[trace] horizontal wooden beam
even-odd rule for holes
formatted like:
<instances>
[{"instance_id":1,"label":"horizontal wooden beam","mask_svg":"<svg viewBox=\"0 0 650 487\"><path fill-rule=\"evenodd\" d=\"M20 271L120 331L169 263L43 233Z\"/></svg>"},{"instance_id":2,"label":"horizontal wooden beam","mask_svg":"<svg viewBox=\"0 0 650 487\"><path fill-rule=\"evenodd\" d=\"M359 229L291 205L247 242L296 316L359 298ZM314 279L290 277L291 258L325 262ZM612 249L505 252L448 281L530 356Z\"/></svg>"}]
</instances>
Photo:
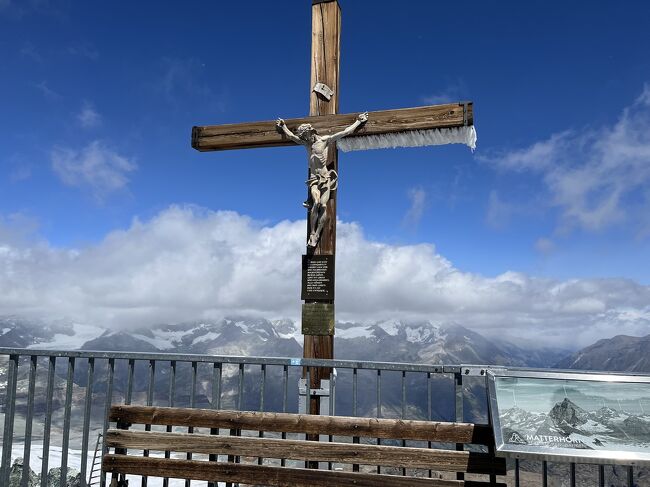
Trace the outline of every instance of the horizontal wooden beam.
<instances>
[{"instance_id":1,"label":"horizontal wooden beam","mask_svg":"<svg viewBox=\"0 0 650 487\"><path fill-rule=\"evenodd\" d=\"M108 447L146 450L184 452L208 454L226 454L236 456L318 461L406 468L415 468L457 472L506 475L506 463L504 458L496 459L487 454L474 452L408 447L384 446L331 442L318 442L298 440L251 437L218 436L199 434L109 430L106 438Z\"/></svg>"},{"instance_id":2,"label":"horizontal wooden beam","mask_svg":"<svg viewBox=\"0 0 650 487\"><path fill-rule=\"evenodd\" d=\"M449 104L370 112L368 122L350 136L375 135L408 131L459 127L473 124L473 102ZM200 151L210 151L251 148L296 145L277 130L275 121L256 122L209 126L195 126L192 130L192 147ZM300 124L309 123L321 134L326 135L340 131L354 122L358 114L341 114L289 119L285 121L288 127L294 132Z\"/></svg>"},{"instance_id":3,"label":"horizontal wooden beam","mask_svg":"<svg viewBox=\"0 0 650 487\"><path fill-rule=\"evenodd\" d=\"M102 469L107 472L184 479L242 483L256 485L261 484L276 487L397 487L507 487L504 483L491 484L486 482L405 477L390 475L292 468L229 463L130 456L129 455L104 455L102 462Z\"/></svg>"},{"instance_id":4,"label":"horizontal wooden beam","mask_svg":"<svg viewBox=\"0 0 650 487\"><path fill-rule=\"evenodd\" d=\"M335 416L302 415L286 413L270 413L184 408L153 407L148 406L120 405L111 407L109 421L136 424L172 425L192 427L221 428L264 431L394 439L415 440L454 443L475 443L487 445L493 444L493 435L490 426L467 423L455 423Z\"/></svg>"}]
</instances>

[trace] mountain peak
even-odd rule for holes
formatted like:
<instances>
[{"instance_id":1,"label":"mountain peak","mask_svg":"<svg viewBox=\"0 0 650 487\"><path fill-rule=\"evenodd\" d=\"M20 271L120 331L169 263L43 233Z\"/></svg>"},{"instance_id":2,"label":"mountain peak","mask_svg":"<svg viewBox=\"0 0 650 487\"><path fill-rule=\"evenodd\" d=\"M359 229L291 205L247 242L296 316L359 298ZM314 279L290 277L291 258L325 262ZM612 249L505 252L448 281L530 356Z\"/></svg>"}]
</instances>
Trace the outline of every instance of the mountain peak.
<instances>
[{"instance_id":1,"label":"mountain peak","mask_svg":"<svg viewBox=\"0 0 650 487\"><path fill-rule=\"evenodd\" d=\"M587 422L589 414L583 409L566 397L560 402L555 404L555 406L550 411L549 415L557 425L564 423L572 427L576 427Z\"/></svg>"}]
</instances>

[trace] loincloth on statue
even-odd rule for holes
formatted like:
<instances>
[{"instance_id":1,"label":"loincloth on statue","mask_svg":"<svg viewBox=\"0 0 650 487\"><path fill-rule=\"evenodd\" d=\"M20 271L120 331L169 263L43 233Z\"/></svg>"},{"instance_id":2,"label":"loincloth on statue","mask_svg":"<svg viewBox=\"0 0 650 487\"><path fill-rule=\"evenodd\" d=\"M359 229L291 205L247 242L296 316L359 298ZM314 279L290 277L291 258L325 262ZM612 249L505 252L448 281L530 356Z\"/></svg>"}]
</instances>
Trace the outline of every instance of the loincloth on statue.
<instances>
[{"instance_id":1,"label":"loincloth on statue","mask_svg":"<svg viewBox=\"0 0 650 487\"><path fill-rule=\"evenodd\" d=\"M316 174L312 174L306 182L305 182L310 189L316 185L321 192L328 190L332 191L337 189L338 181L338 173L334 170L327 170Z\"/></svg>"}]
</instances>

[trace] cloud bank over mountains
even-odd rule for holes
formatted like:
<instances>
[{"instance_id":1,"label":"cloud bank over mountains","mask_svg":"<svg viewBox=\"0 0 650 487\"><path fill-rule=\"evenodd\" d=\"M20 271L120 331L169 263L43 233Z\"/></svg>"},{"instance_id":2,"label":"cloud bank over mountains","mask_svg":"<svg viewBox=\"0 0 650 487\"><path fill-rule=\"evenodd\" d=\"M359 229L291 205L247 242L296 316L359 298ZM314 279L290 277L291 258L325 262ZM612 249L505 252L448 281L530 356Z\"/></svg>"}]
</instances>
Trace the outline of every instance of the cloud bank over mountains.
<instances>
[{"instance_id":1,"label":"cloud bank over mountains","mask_svg":"<svg viewBox=\"0 0 650 487\"><path fill-rule=\"evenodd\" d=\"M303 220L266 225L233 212L215 212L191 206L171 206L148 221L134 220L129 228L111 232L99 243L81 248L55 248L47 242L14 238L7 224L0 232L0 313L49 319L64 318L114 328L236 315L300 319L300 256L304 249L305 229ZM460 270L438 253L433 245L393 245L367 240L359 224L340 222L338 229L337 280L337 320L362 322L394 318L455 322L484 333L500 334L503 338L540 340L546 344L589 344L600 338L621 334L646 335L650 324L650 287L625 279L578 279L562 281L538 278L511 271L492 278Z\"/></svg>"},{"instance_id":2,"label":"cloud bank over mountains","mask_svg":"<svg viewBox=\"0 0 650 487\"><path fill-rule=\"evenodd\" d=\"M541 178L547 193L546 200L550 206L558 208L560 212L559 229L565 231L576 229L599 231L611 226L625 222L635 227L635 233L642 237L650 236L650 220L647 213L650 208L650 193L647 189L650 184L650 92L650 84L646 84L641 93L632 104L624 108L614 123L596 128L570 129L552 135L527 147L479 157L500 170L534 174Z\"/></svg>"}]
</instances>

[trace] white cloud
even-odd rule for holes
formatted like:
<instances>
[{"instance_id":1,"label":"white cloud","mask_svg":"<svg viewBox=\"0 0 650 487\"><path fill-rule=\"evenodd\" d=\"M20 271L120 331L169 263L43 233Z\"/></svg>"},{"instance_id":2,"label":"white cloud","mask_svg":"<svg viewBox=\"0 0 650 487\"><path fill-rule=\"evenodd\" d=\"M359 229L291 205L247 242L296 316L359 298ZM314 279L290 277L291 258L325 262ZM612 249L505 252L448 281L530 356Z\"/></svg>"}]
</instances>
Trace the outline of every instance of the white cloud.
<instances>
[{"instance_id":1,"label":"white cloud","mask_svg":"<svg viewBox=\"0 0 650 487\"><path fill-rule=\"evenodd\" d=\"M488 206L486 214L486 221L489 226L496 229L502 228L506 226L515 210L514 206L508 203L503 201L496 190L492 190L489 195L488 202Z\"/></svg>"},{"instance_id":2,"label":"white cloud","mask_svg":"<svg viewBox=\"0 0 650 487\"><path fill-rule=\"evenodd\" d=\"M96 111L92 103L86 101L83 104L80 111L76 117L78 122L82 127L87 128L93 128L101 125L102 118L100 114Z\"/></svg>"},{"instance_id":3,"label":"white cloud","mask_svg":"<svg viewBox=\"0 0 650 487\"><path fill-rule=\"evenodd\" d=\"M408 190L407 195L410 201L410 206L403 219L403 225L414 228L418 225L422 217L426 205L427 195L425 189L419 188L412 188Z\"/></svg>"},{"instance_id":4,"label":"white cloud","mask_svg":"<svg viewBox=\"0 0 650 487\"><path fill-rule=\"evenodd\" d=\"M95 47L91 43L85 42L79 42L79 43L72 45L67 48L67 52L72 56L85 58L92 61L96 60L99 56L99 54Z\"/></svg>"},{"instance_id":5,"label":"white cloud","mask_svg":"<svg viewBox=\"0 0 650 487\"><path fill-rule=\"evenodd\" d=\"M95 198L101 200L110 193L124 188L129 183L128 173L134 171L138 166L131 160L118 154L99 141L94 141L80 151L68 148L57 147L53 149L51 154L53 170L66 185L90 189Z\"/></svg>"},{"instance_id":6,"label":"white cloud","mask_svg":"<svg viewBox=\"0 0 650 487\"><path fill-rule=\"evenodd\" d=\"M555 245L554 241L550 239L545 237L540 237L535 243L535 249L542 254L548 254L552 253L555 249Z\"/></svg>"},{"instance_id":7,"label":"white cloud","mask_svg":"<svg viewBox=\"0 0 650 487\"><path fill-rule=\"evenodd\" d=\"M226 96L225 92L216 93L213 88L214 83L207 80L205 74L206 63L194 58L172 58L166 57L161 60L161 70L154 83L154 89L161 94L170 105L177 107L186 107L190 104L194 104L212 111L224 111Z\"/></svg>"},{"instance_id":8,"label":"white cloud","mask_svg":"<svg viewBox=\"0 0 650 487\"><path fill-rule=\"evenodd\" d=\"M462 80L458 80L449 84L444 90L428 95L422 97L422 101L427 104L443 104L457 102L467 99L467 88L465 84Z\"/></svg>"},{"instance_id":9,"label":"white cloud","mask_svg":"<svg viewBox=\"0 0 650 487\"><path fill-rule=\"evenodd\" d=\"M589 230L600 230L617 223L631 221L636 225L650 209L650 199L646 190L650 183L650 85L646 85L642 93L632 105L624 109L617 121L611 125L597 129L569 130L555 134L546 140L535 143L528 147L482 158L502 169L539 174L549 194L549 204L560 209L562 218L559 226L568 229L577 227Z\"/></svg>"},{"instance_id":10,"label":"white cloud","mask_svg":"<svg viewBox=\"0 0 650 487\"><path fill-rule=\"evenodd\" d=\"M25 42L21 48L19 52L22 57L28 58L35 62L40 64L44 61L42 57L34 45L30 42ZM0 10L2 10L2 0L0 0Z\"/></svg>"},{"instance_id":11,"label":"white cloud","mask_svg":"<svg viewBox=\"0 0 650 487\"><path fill-rule=\"evenodd\" d=\"M17 1L9 0L0 0L0 14L4 15L13 20L18 20L27 15L34 14L45 15L61 19L67 18L63 11L59 10L59 6L49 0L21 0Z\"/></svg>"},{"instance_id":12,"label":"white cloud","mask_svg":"<svg viewBox=\"0 0 650 487\"><path fill-rule=\"evenodd\" d=\"M62 96L57 92L50 88L47 82L44 80L38 83L32 83L32 86L36 89L48 100L53 101L59 100Z\"/></svg>"},{"instance_id":13,"label":"white cloud","mask_svg":"<svg viewBox=\"0 0 650 487\"><path fill-rule=\"evenodd\" d=\"M44 317L67 317L103 326L120 327L237 314L298 318L300 314L300 256L304 251L304 221L284 221L268 227L233 212L213 212L191 207L171 207L148 221L134 220L129 228L112 232L97 244L83 248L55 248L46 243L26 244L0 235L0 314L17 314ZM342 223L338 226L337 285L337 319L361 321L394 318L454 321L484 333L507 337L525 337L547 343L552 342L586 345L602 337L622 333L647 335L650 324L650 288L626 279L578 279L562 281L537 278L511 271L492 278L461 271L435 251L434 245L391 245L367 240L358 224Z\"/></svg>"},{"instance_id":14,"label":"white cloud","mask_svg":"<svg viewBox=\"0 0 650 487\"><path fill-rule=\"evenodd\" d=\"M31 175L32 175L33 165L25 155L20 153L14 153L4 158L8 167L8 178L12 183L16 183L22 181L30 179Z\"/></svg>"}]
</instances>

